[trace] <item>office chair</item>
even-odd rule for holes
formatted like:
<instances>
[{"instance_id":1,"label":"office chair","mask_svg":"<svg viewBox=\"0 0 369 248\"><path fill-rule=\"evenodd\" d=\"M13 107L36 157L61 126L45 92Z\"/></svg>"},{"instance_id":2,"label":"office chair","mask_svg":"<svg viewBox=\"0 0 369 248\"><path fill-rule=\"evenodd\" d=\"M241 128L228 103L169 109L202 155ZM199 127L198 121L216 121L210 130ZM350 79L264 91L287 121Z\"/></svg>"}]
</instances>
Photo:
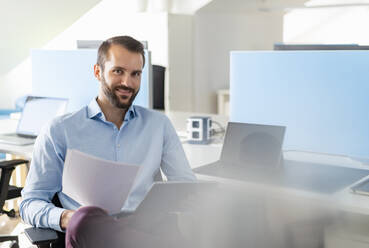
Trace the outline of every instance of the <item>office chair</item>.
<instances>
[{"instance_id":1,"label":"office chair","mask_svg":"<svg viewBox=\"0 0 369 248\"><path fill-rule=\"evenodd\" d=\"M15 213L14 209L7 211L3 208L6 200L16 198L21 196L21 192L22 188L11 185L9 185L10 181L11 175L16 166L22 164L28 163L30 161L19 159L14 160L6 160L0 161L1 176L0 179L0 213L5 214L12 218L15 217ZM0 242L10 241L12 242L10 246L12 248L19 248L18 241L18 236L10 235L0 235Z\"/></svg>"},{"instance_id":2,"label":"office chair","mask_svg":"<svg viewBox=\"0 0 369 248\"><path fill-rule=\"evenodd\" d=\"M65 234L51 229L40 228L34 227L29 228L24 230L26 235L31 243L39 248L62 248L66 245L65 244L63 239L65 239ZM55 194L53 200L52 198L52 203L57 207L61 207L62 209L62 206L57 195L58 194ZM163 181L162 175L160 170L154 177L154 181Z\"/></svg>"}]
</instances>

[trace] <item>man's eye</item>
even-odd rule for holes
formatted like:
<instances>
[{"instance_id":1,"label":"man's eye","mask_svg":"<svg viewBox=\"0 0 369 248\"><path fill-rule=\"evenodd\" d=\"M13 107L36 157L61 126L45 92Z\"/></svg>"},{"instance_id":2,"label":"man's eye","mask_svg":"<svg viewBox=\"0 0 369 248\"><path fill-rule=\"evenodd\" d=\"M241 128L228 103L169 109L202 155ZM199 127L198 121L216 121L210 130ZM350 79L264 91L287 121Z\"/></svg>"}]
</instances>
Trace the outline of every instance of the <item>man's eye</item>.
<instances>
[{"instance_id":1,"label":"man's eye","mask_svg":"<svg viewBox=\"0 0 369 248\"><path fill-rule=\"evenodd\" d=\"M137 77L141 75L141 72L135 72L134 75L135 76Z\"/></svg>"},{"instance_id":2,"label":"man's eye","mask_svg":"<svg viewBox=\"0 0 369 248\"><path fill-rule=\"evenodd\" d=\"M117 69L112 71L116 74L122 74L123 71L119 69Z\"/></svg>"}]
</instances>

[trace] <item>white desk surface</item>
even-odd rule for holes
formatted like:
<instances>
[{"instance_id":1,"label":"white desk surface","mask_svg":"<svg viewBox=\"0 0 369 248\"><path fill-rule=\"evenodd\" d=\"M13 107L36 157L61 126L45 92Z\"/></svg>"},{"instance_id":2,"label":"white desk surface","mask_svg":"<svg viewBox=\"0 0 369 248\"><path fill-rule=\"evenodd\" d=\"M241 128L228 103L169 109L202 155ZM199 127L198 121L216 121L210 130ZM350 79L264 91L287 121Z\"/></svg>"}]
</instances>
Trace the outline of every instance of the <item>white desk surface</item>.
<instances>
[{"instance_id":1,"label":"white desk surface","mask_svg":"<svg viewBox=\"0 0 369 248\"><path fill-rule=\"evenodd\" d=\"M367 196L357 195L350 192L351 185L342 190L330 195L283 187L279 187L274 185L265 185L255 182L237 180L197 174L198 179L202 180L219 182L234 190L238 191L251 192L261 195L265 195L274 196L280 200L290 201L294 200L295 202L302 201L311 205L320 206L334 210L341 210L358 214L369 215L369 197ZM325 164L352 168L369 169L369 165L353 160L347 157L341 156L295 151L284 151L284 159ZM369 178L368 176L360 180L361 181ZM353 185L357 183L356 181Z\"/></svg>"},{"instance_id":2,"label":"white desk surface","mask_svg":"<svg viewBox=\"0 0 369 248\"><path fill-rule=\"evenodd\" d=\"M199 179L212 180L223 182L238 189L255 190L266 190L269 194L274 192L279 194L282 197L300 196L305 198L307 197L319 201L323 199L326 204L328 196L310 192L304 192L297 190L266 186L254 183L214 177L201 175L197 175ZM324 163L339 166L355 168L369 169L369 165L360 162L347 157L341 156L322 154L293 151L285 151L283 156L287 159L303 161ZM222 147L221 143L206 145L192 145L184 142L183 146L192 168L214 162L219 159ZM351 212L369 215L369 197L365 196L351 194L348 186L347 188L334 194L330 197L329 201L334 201L335 204L339 204L340 209ZM188 117L196 115L203 115L210 116L216 121L225 126L229 117L209 114L201 114L181 112L167 112L166 114L172 122L176 129L180 134L186 131L186 121ZM9 145L0 143L0 152L10 153L22 156L29 160L32 156L33 145L21 146ZM15 132L17 120L3 119L0 122L0 133Z\"/></svg>"},{"instance_id":3,"label":"white desk surface","mask_svg":"<svg viewBox=\"0 0 369 248\"><path fill-rule=\"evenodd\" d=\"M184 143L183 145L187 156L188 156L192 168L217 160L219 156L221 149L221 145L218 141L218 144L208 146L208 145L200 146L202 145L191 145ZM228 117L219 115L211 114L194 113L184 112L165 112L165 113L171 121L178 132L179 136L185 135L186 131L186 120L191 116L211 116L213 120L219 122L224 128L228 121ZM22 156L27 159L31 159L32 157L33 145L20 146L16 145L12 145L0 143L0 152L13 154ZM0 133L15 133L18 120L10 119L0 119Z\"/></svg>"},{"instance_id":4,"label":"white desk surface","mask_svg":"<svg viewBox=\"0 0 369 248\"><path fill-rule=\"evenodd\" d=\"M23 146L4 144L5 143L0 143L0 152L7 153L8 153L21 156L25 158L26 159L31 159L32 157L33 145L27 145ZM15 133L18 121L19 120L9 119L1 119L0 122L0 133Z\"/></svg>"}]
</instances>

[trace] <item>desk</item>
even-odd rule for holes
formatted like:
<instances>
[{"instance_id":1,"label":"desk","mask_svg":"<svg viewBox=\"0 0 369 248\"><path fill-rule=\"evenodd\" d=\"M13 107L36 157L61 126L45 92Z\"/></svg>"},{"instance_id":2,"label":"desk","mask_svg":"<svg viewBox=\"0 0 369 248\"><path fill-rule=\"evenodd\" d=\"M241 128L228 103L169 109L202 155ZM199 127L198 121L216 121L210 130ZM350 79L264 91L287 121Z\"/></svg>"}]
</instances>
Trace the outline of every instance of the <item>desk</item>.
<instances>
[{"instance_id":1,"label":"desk","mask_svg":"<svg viewBox=\"0 0 369 248\"><path fill-rule=\"evenodd\" d=\"M294 151L287 151L283 153L286 159L313 162L317 162L341 166L356 168L369 168L369 165L366 165L359 161L353 160L347 157ZM218 160L220 156L222 145L221 143L206 145L193 145L184 142L183 146L192 168L195 168ZM347 188L342 191L336 193L334 196L339 202L342 209L352 212L369 215L369 197L351 194ZM21 146L2 144L0 142L0 152L9 153L23 157L30 160L32 156L33 145ZM184 133L186 129L186 122L187 118L197 113L179 112L167 112L165 113L172 122L176 129L180 133ZM15 132L17 120L8 119L0 120L0 133ZM237 187L248 187L253 184L234 180L217 178L200 175L198 175L199 178L225 181L237 185ZM227 116L208 114L197 114L200 115L211 116L213 120L217 121L225 127L228 120ZM285 192L295 192L295 190L289 189L291 190L284 189ZM314 193L302 192L306 195L311 195Z\"/></svg>"},{"instance_id":2,"label":"desk","mask_svg":"<svg viewBox=\"0 0 369 248\"><path fill-rule=\"evenodd\" d=\"M352 194L349 189L351 185L335 193L330 195L311 192L289 188L280 187L268 185L262 185L258 183L237 180L197 174L198 178L205 180L211 180L224 183L235 189L256 190L268 192L270 194L280 195L278 197L300 197L323 202L330 203L334 202L339 208L341 210L353 213L368 215L369 217L369 197L360 195ZM354 160L344 156L339 156L323 154L295 151L284 151L284 158L290 160L294 160L308 162L318 162L322 164L333 165L342 167L346 167L364 169L369 169L369 164L363 164L362 162ZM209 162L215 158L220 156L220 150L213 148L199 148L197 149L192 148L187 150L188 155L195 151L199 154L205 153L213 155L213 159L208 157ZM369 176L368 176L359 181L366 180Z\"/></svg>"},{"instance_id":3,"label":"desk","mask_svg":"<svg viewBox=\"0 0 369 248\"><path fill-rule=\"evenodd\" d=\"M357 247L357 240L368 240L362 247L369 247L369 239L365 237L365 230L369 228L369 224L363 224L357 221L359 218L362 222L369 221L369 197L351 194L348 187L329 196L321 194L288 188L274 187L255 183L196 174L200 180L207 180L220 182L222 187L237 194L247 195L254 199L265 195L267 200L260 206L248 199L244 202L237 203L248 209L250 204L261 210L253 212L250 208L245 215L252 219L254 214L259 217L253 224L257 228L270 228L270 234L275 237L276 243L280 243L282 247L301 247L319 247L323 239L326 248L350 247ZM352 168L369 169L369 164L349 157L296 151L284 151L284 159L332 165ZM183 143L184 149L192 168L194 168L217 161L220 157L222 144L194 145ZM341 217L346 224L363 229L359 235L348 230L346 225L342 229L340 225L325 226L324 221L328 215ZM188 113L168 113L178 132L185 130L185 120L191 115ZM287 233L292 233L300 239L303 235L302 241L292 241L292 245L281 241ZM223 226L235 227L235 223L226 217L222 218L217 215ZM227 121L227 117L215 115L211 117L225 126ZM266 243L264 247L277 247L275 243ZM264 226L260 227L260 221L267 221ZM319 239L313 239L317 231ZM209 244L210 247L219 247L214 244ZM241 229L247 227L240 223ZM206 225L211 226L211 219ZM238 222L238 215L234 221ZM310 234L313 238L307 239ZM227 232L227 227L222 231ZM244 222L250 222L247 218ZM276 226L274 223L282 223Z\"/></svg>"},{"instance_id":4,"label":"desk","mask_svg":"<svg viewBox=\"0 0 369 248\"><path fill-rule=\"evenodd\" d=\"M190 162L192 168L208 163L212 162L217 160L221 151L221 143L206 145L191 145L184 142L183 145L187 156ZM197 115L204 116L210 116L214 120L220 123L224 127L226 127L228 120L227 116L200 113L180 112L165 112L165 113L171 121L176 129L180 137L185 139L186 127L186 123L187 119L191 116ZM20 156L26 159L31 159L32 157L33 145L19 146L15 145L11 145L0 143L0 152L12 154ZM15 132L18 120L10 119L2 119L0 122L0 133L10 133Z\"/></svg>"},{"instance_id":5,"label":"desk","mask_svg":"<svg viewBox=\"0 0 369 248\"><path fill-rule=\"evenodd\" d=\"M29 160L32 158L33 145L19 146L0 143L0 152L3 153L7 153L19 156ZM0 133L15 133L18 121L19 120L9 119L3 119L1 120L0 121Z\"/></svg>"},{"instance_id":6,"label":"desk","mask_svg":"<svg viewBox=\"0 0 369 248\"><path fill-rule=\"evenodd\" d=\"M234 192L235 198L244 198L244 202L240 201L233 205L247 206L245 202L256 201L260 202L255 208L252 213L259 216L258 219L264 223L262 228L268 229L269 235L274 238L275 243L273 247L279 247L277 243L284 247L316 247L324 243L325 247L360 247L369 247L369 227L369 197L357 195L350 193L349 186L333 194L323 194L311 192L290 188L268 185L255 182L238 180L197 174L198 179L221 182L222 187L230 192ZM369 165L347 157L296 151L284 151L284 159L311 162L318 162L323 164L364 169L369 169ZM237 224L231 223L236 226L240 225L239 214L234 220ZM230 212L244 211L235 207ZM358 237L363 246L356 246ZM291 236L287 242L287 235L294 236L295 241ZM343 240L341 246L337 245ZM214 154L214 156L219 156L219 154ZM359 235L356 231L359 230ZM368 177L361 179L364 180Z\"/></svg>"},{"instance_id":7,"label":"desk","mask_svg":"<svg viewBox=\"0 0 369 248\"><path fill-rule=\"evenodd\" d=\"M183 141L182 144L185 152L190 164L191 168L195 168L209 163L217 161L219 159L222 147L222 134L216 138L216 142L205 145L198 145L188 144L185 140L187 119L192 116L208 116L212 118L212 120L218 122L222 127L226 128L229 118L228 116L224 115L219 115L204 113L177 112L176 112L165 112L165 113L173 124L178 134ZM215 125L214 128L219 129Z\"/></svg>"},{"instance_id":8,"label":"desk","mask_svg":"<svg viewBox=\"0 0 369 248\"><path fill-rule=\"evenodd\" d=\"M292 189L277 187L272 187L250 182L239 181L235 180L198 175L198 179L217 181L222 183L223 187L238 192L246 192L254 194L262 194L275 195L283 211L279 212L270 208L266 214L270 216L272 211L274 216L278 215L283 216L291 210L287 209L283 209L283 205L291 199L298 199L297 204L302 205L317 205L325 207L331 204L337 205L337 210L369 217L369 197L351 194L348 187L332 195L327 200L327 196L315 193ZM299 160L313 162L317 162L355 168L369 168L369 166L355 160L346 157L294 151L284 151L284 158L291 160ZM221 143L206 145L193 145L184 142L183 146L192 168L207 164L215 161L219 159L222 147ZM176 129L180 134L185 132L186 128L186 118L196 114L181 112L168 112L167 115L174 125ZM19 146L0 144L0 151L15 154L30 159L32 156L33 145L23 146ZM15 131L17 120L0 120L0 129L2 133ZM210 116L224 126L229 118L223 116L204 114ZM293 215L298 216L300 211L295 211Z\"/></svg>"}]
</instances>

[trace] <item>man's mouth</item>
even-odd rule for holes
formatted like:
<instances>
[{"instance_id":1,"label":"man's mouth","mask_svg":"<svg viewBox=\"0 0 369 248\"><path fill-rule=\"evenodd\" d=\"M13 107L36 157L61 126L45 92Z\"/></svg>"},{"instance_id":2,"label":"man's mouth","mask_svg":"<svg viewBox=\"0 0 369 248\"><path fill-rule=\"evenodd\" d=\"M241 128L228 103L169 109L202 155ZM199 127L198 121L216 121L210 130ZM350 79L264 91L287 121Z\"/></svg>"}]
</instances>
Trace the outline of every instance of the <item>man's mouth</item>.
<instances>
[{"instance_id":1,"label":"man's mouth","mask_svg":"<svg viewBox=\"0 0 369 248\"><path fill-rule=\"evenodd\" d=\"M116 88L116 91L119 95L124 96L131 96L133 94L133 90L128 88Z\"/></svg>"}]
</instances>

